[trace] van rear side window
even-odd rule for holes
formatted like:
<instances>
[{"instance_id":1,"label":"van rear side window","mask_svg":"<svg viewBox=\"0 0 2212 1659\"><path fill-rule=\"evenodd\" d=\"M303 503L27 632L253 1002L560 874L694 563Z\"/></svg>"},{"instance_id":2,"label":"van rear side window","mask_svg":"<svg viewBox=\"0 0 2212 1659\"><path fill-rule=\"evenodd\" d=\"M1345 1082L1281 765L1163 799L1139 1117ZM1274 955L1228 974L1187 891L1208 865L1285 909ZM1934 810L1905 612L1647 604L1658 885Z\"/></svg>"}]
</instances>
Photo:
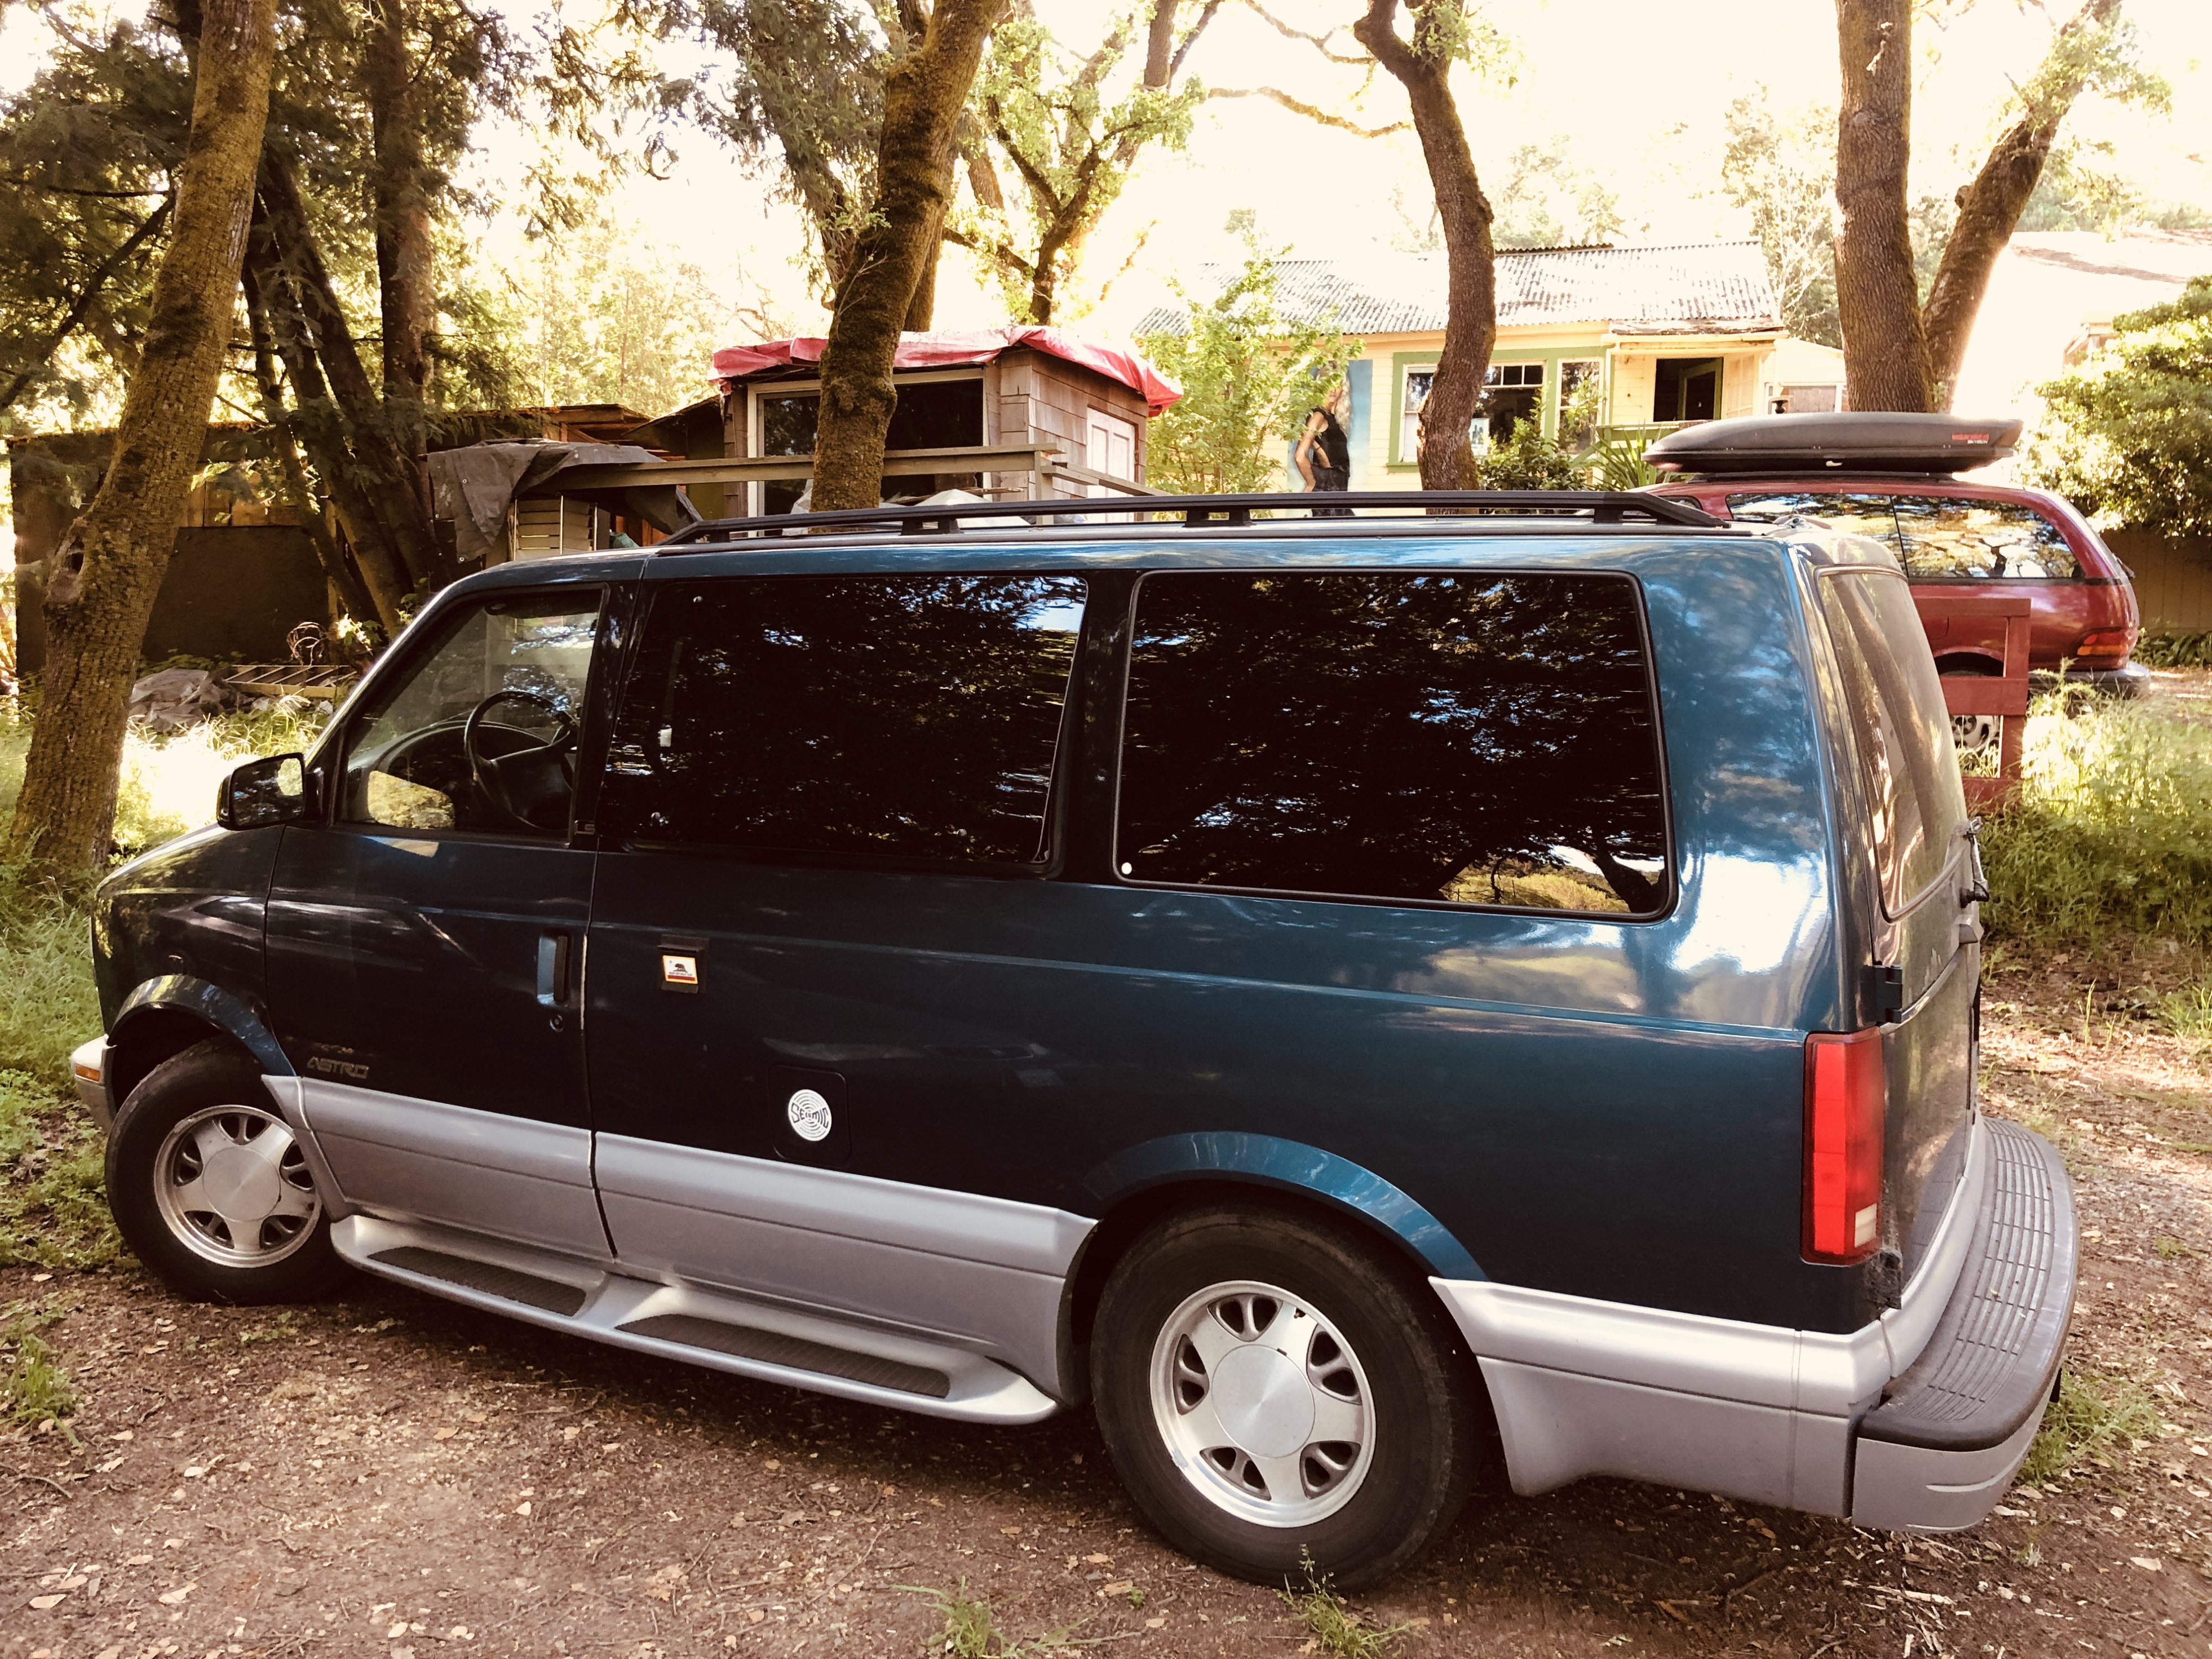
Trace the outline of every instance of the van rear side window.
<instances>
[{"instance_id":1,"label":"van rear side window","mask_svg":"<svg viewBox=\"0 0 2212 1659\"><path fill-rule=\"evenodd\" d=\"M1150 883L1650 917L1667 908L1672 878L1653 690L1635 583L1610 574L1469 574L1387 572L1263 573L1217 571L1147 574L1139 589L1122 764L1117 856L1125 878Z\"/></svg>"},{"instance_id":2,"label":"van rear side window","mask_svg":"<svg viewBox=\"0 0 2212 1659\"><path fill-rule=\"evenodd\" d=\"M1818 585L1820 601L1841 667L1860 765L1870 805L1875 855L1886 914L1898 916L1948 867L1965 814L1962 787L1942 688L1906 580L1898 573L1875 568L1823 571Z\"/></svg>"}]
</instances>

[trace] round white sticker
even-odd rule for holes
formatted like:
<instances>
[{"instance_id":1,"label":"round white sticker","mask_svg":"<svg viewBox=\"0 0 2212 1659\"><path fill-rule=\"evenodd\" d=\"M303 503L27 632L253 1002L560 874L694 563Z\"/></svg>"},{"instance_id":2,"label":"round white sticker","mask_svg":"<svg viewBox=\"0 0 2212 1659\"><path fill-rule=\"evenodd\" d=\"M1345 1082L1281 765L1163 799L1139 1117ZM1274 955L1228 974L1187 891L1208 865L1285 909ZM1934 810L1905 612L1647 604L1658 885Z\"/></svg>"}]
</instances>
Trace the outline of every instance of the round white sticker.
<instances>
[{"instance_id":1,"label":"round white sticker","mask_svg":"<svg viewBox=\"0 0 2212 1659\"><path fill-rule=\"evenodd\" d=\"M809 1143L817 1143L826 1139L831 1132L832 1116L830 1103L821 1093L811 1089L801 1089L792 1094L787 1103L787 1118L794 1133Z\"/></svg>"}]
</instances>

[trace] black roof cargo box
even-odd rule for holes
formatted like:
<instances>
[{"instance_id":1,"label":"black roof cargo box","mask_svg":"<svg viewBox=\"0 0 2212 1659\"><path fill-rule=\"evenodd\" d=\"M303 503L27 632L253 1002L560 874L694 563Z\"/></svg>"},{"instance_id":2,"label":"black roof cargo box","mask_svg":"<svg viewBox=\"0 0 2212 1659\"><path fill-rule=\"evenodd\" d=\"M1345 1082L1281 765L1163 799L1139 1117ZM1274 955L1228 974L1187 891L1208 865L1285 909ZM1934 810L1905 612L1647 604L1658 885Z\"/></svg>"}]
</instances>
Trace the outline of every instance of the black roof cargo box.
<instances>
[{"instance_id":1,"label":"black roof cargo box","mask_svg":"<svg viewBox=\"0 0 2212 1659\"><path fill-rule=\"evenodd\" d=\"M2024 423L2017 419L1978 421L1945 414L1844 412L1752 416L1703 422L1668 434L1645 450L1644 459L1661 471L1727 475L1800 475L1825 472L1869 474L1952 474L1987 465L2013 454Z\"/></svg>"}]
</instances>

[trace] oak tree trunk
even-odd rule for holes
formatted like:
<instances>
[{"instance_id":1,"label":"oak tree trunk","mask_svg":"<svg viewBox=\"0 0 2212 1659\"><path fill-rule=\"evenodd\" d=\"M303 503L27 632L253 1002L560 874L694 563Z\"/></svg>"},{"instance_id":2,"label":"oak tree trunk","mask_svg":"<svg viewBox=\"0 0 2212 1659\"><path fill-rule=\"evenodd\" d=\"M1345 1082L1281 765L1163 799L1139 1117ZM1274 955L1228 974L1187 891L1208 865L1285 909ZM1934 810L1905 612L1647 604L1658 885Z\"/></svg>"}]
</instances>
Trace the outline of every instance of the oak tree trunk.
<instances>
[{"instance_id":1,"label":"oak tree trunk","mask_svg":"<svg viewBox=\"0 0 2212 1659\"><path fill-rule=\"evenodd\" d=\"M1842 220L1834 246L1835 276L1849 400L1853 410L1925 412L1933 407L1929 364L1913 263L1907 200L1911 75L1911 29L1913 0L1837 0L1842 94L1839 119L1836 194Z\"/></svg>"},{"instance_id":2,"label":"oak tree trunk","mask_svg":"<svg viewBox=\"0 0 2212 1659\"><path fill-rule=\"evenodd\" d=\"M1452 59L1447 47L1459 0L1413 0L1409 5L1414 28L1410 44L1395 31L1397 0L1369 0L1368 10L1352 27L1356 40L1405 87L1431 182L1448 257L1448 311L1445 337L1424 413L1419 477L1426 490L1468 488L1473 459L1467 436L1479 403L1497 331L1492 211L1481 187L1449 79Z\"/></svg>"},{"instance_id":3,"label":"oak tree trunk","mask_svg":"<svg viewBox=\"0 0 2212 1659\"><path fill-rule=\"evenodd\" d=\"M2118 8L2119 0L2091 0L2060 30L2043 70L2033 80L2024 115L2001 136L1974 181L1958 193L1959 213L1922 313L1930 375L1937 407L1949 409L1971 331L1996 264L2039 182L2063 121L2086 83L2087 62L2069 50L2076 32L2103 25Z\"/></svg>"},{"instance_id":4,"label":"oak tree trunk","mask_svg":"<svg viewBox=\"0 0 2212 1659\"><path fill-rule=\"evenodd\" d=\"M886 431L897 399L892 372L901 329L940 232L951 191L954 139L987 35L999 16L1004 0L939 0L919 46L890 70L885 77L884 117L878 151L878 198L858 240L851 267L839 287L823 359L812 502L818 511L875 506L879 501Z\"/></svg>"},{"instance_id":5,"label":"oak tree trunk","mask_svg":"<svg viewBox=\"0 0 2212 1659\"><path fill-rule=\"evenodd\" d=\"M413 467L416 493L428 512L428 477L423 415L430 374L427 343L435 322L431 225L424 185L419 113L412 90L404 0L381 0L372 17L367 59L374 157L374 221L381 319L384 401L395 443Z\"/></svg>"},{"instance_id":6,"label":"oak tree trunk","mask_svg":"<svg viewBox=\"0 0 2212 1659\"><path fill-rule=\"evenodd\" d=\"M204 436L230 334L266 116L275 43L275 0L204 0L190 130L169 241L156 274L141 362L128 386L111 462L96 497L55 553L43 609L47 645L37 718L5 854L11 862L33 859L59 871L92 870L105 861L110 841L131 685Z\"/></svg>"}]
</instances>

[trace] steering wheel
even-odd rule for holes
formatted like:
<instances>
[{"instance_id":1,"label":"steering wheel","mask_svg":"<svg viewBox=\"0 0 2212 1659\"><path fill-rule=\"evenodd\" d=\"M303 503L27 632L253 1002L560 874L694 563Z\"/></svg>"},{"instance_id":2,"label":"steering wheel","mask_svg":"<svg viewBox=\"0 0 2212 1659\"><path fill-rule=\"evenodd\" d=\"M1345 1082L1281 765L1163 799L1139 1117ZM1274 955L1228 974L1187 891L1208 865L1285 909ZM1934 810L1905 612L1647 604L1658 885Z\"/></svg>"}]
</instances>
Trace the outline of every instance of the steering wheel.
<instances>
[{"instance_id":1,"label":"steering wheel","mask_svg":"<svg viewBox=\"0 0 2212 1659\"><path fill-rule=\"evenodd\" d=\"M536 815L554 805L564 811L574 793L576 723L552 698L532 691L508 689L494 692L478 702L467 715L462 731L462 744L475 784L494 806L525 828L544 832L562 827L539 822ZM556 732L549 742L496 756L484 754L480 738L486 715L495 705L510 702L534 705L554 720Z\"/></svg>"}]
</instances>

